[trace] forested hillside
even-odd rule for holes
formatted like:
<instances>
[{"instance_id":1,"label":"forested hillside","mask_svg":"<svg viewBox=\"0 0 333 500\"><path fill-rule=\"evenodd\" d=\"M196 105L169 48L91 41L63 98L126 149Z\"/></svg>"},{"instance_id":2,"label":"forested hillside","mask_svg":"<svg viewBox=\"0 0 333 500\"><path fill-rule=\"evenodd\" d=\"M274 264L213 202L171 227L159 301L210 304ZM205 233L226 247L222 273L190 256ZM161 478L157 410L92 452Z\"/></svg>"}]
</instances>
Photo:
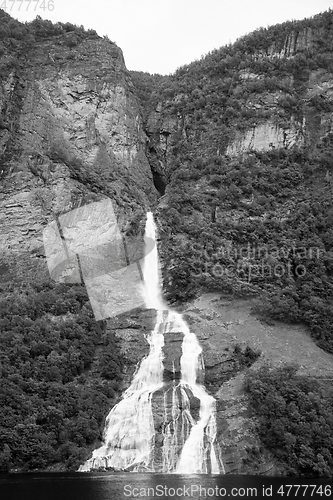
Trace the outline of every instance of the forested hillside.
<instances>
[{"instance_id":1,"label":"forested hillside","mask_svg":"<svg viewBox=\"0 0 333 500\"><path fill-rule=\"evenodd\" d=\"M333 10L311 18L260 29L240 39L236 43L211 52L200 60L180 68L168 79L136 72L132 75L146 113L146 131L149 138L148 151L156 170L163 173L166 184L158 209L165 294L172 303L183 303L205 291L215 291L234 297L256 297L256 313L261 317L306 324L315 342L324 350L333 354L333 89ZM331 390L329 382L296 375L297 366L273 370L266 368L248 375L246 384L249 401L258 420L257 430L262 442L291 475L332 475L333 466ZM264 450L254 447L251 461L255 462Z\"/></svg>"},{"instance_id":2,"label":"forested hillside","mask_svg":"<svg viewBox=\"0 0 333 500\"><path fill-rule=\"evenodd\" d=\"M288 475L305 476L323 476L332 477L333 465L332 453L333 449L332 434L333 429L332 414L332 391L330 381L317 380L313 378L297 376L297 366L286 366L274 371L264 368L250 375L247 380L246 384L251 404L258 416L258 431L264 445L273 451L276 457L285 464Z\"/></svg>"},{"instance_id":3,"label":"forested hillside","mask_svg":"<svg viewBox=\"0 0 333 500\"><path fill-rule=\"evenodd\" d=\"M132 74L143 104L147 111L146 130L149 137L149 153L163 164L167 187L158 209L161 230L165 291L170 301L183 301L192 298L202 290L215 290L236 295L262 295L262 311L278 319L306 322L319 346L333 353L332 265L333 180L332 176L333 142L332 128L333 120L333 10L310 19L289 22L266 29L260 29L240 39L234 44L215 50L199 61L180 68L169 79L138 73Z\"/></svg>"},{"instance_id":4,"label":"forested hillside","mask_svg":"<svg viewBox=\"0 0 333 500\"><path fill-rule=\"evenodd\" d=\"M61 463L63 468L75 469L86 459L88 447L102 439L102 430L106 414L115 402L121 378L122 359L115 336L105 332L105 323L95 321L85 289L79 285L57 285L50 282L14 290L2 286L0 305L1 354L0 361L1 384L0 399L0 433L1 439L0 470L19 468L24 470L39 469ZM101 352L97 358L95 357L98 346Z\"/></svg>"}]
</instances>

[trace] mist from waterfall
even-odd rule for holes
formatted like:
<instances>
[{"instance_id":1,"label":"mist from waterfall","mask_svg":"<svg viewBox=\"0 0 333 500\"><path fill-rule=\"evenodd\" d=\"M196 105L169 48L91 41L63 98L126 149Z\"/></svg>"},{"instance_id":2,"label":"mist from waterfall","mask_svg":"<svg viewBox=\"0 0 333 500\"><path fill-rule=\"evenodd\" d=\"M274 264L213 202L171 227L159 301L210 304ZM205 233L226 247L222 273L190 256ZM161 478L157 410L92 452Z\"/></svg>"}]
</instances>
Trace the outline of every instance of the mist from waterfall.
<instances>
[{"instance_id":1,"label":"mist from waterfall","mask_svg":"<svg viewBox=\"0 0 333 500\"><path fill-rule=\"evenodd\" d=\"M220 449L216 441L215 399L207 394L203 386L197 382L198 376L203 378L204 368L201 347L195 335L191 332L180 314L167 308L162 299L160 283L160 273L157 244L145 257L143 264L143 291L146 307L157 311L156 327L147 338L150 347L149 354L141 361L130 386L124 393L120 402L114 406L107 417L104 432L104 441L101 447L93 451L93 457L80 467L78 471L89 471L95 469L106 469L176 473L188 474L193 473L224 473ZM179 364L180 378L173 361L171 373L172 380L166 381L164 376L165 368L163 361L165 344L173 334L182 334L182 344ZM145 233L146 244L148 249L148 241L156 241L156 228L152 213L148 212ZM199 402L198 414L194 416L193 405L195 401ZM157 439L157 433L161 433L162 439ZM157 404L158 412L153 411ZM161 425L157 422L158 418L162 421Z\"/></svg>"}]
</instances>

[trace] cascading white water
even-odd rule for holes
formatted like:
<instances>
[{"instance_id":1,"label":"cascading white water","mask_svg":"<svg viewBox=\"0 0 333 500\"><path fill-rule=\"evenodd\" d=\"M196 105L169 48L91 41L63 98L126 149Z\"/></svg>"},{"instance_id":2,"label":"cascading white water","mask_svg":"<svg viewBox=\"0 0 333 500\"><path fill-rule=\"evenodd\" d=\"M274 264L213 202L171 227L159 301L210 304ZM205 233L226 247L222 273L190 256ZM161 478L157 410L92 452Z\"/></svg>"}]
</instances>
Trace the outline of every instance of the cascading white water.
<instances>
[{"instance_id":1,"label":"cascading white water","mask_svg":"<svg viewBox=\"0 0 333 500\"><path fill-rule=\"evenodd\" d=\"M188 386L194 396L200 400L200 417L197 423L191 428L191 432L184 445L177 467L176 472L181 473L217 473L224 472L223 462L220 471L219 459L216 455L214 446L216 437L215 401L213 397L207 394L203 386L196 383L200 360L203 368L203 361L201 356L202 350L195 335L190 332L185 322L183 328L184 336L182 349L183 353L181 359L181 372L182 374L181 383Z\"/></svg>"},{"instance_id":2,"label":"cascading white water","mask_svg":"<svg viewBox=\"0 0 333 500\"><path fill-rule=\"evenodd\" d=\"M160 279L160 272L158 256L158 251L156 241L156 229L152 213L148 211L145 232L145 237L146 247L149 247L150 242L153 240L154 244L150 252L148 252L144 259L143 274L143 291L146 307L158 310L167 310L167 307L163 303L161 296Z\"/></svg>"},{"instance_id":3,"label":"cascading white water","mask_svg":"<svg viewBox=\"0 0 333 500\"><path fill-rule=\"evenodd\" d=\"M161 297L159 273L158 253L156 244L144 258L143 275L144 280L143 289L146 306L157 310L157 320L155 328L147 339L150 345L149 355L141 362L130 386L125 392L122 399L110 412L106 420L103 446L94 451L92 457L78 471L87 471L99 468L106 468L155 471L160 472L195 473L225 473L216 440L215 399L207 394L203 386L197 383L198 373L204 370L201 348L195 334L191 333L187 325L180 314L167 308ZM174 362L172 366L173 378L172 383L166 384L163 380L163 350L165 343L164 334L168 334L181 333L183 337L180 364L181 373L179 383L176 382L176 372ZM153 398L157 398L163 389L163 426L163 444L157 450L152 404ZM147 217L145 239L156 242L156 229L152 213L148 212ZM194 396L200 403L199 415L196 421L191 412L191 400Z\"/></svg>"},{"instance_id":4,"label":"cascading white water","mask_svg":"<svg viewBox=\"0 0 333 500\"><path fill-rule=\"evenodd\" d=\"M163 311L158 311L158 319L155 329L147 339L150 345L150 351L148 355L142 362L130 386L125 392L122 399L110 412L106 420L104 439L104 444L93 452L93 456L78 471L87 471L98 468L111 468L122 470L130 468L134 470L139 467L149 470L153 470L152 466L154 445L154 423L151 404L152 394L163 385L163 375L162 348L164 344L163 335L160 331L160 324L163 324Z\"/></svg>"}]
</instances>

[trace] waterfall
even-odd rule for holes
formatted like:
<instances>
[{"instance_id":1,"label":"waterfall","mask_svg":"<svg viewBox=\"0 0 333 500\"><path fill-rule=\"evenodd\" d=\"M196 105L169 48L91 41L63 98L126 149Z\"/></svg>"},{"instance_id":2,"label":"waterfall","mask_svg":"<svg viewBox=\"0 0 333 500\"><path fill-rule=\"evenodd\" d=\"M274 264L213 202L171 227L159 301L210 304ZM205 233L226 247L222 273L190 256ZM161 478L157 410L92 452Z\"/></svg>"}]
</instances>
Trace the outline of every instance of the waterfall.
<instances>
[{"instance_id":1,"label":"waterfall","mask_svg":"<svg viewBox=\"0 0 333 500\"><path fill-rule=\"evenodd\" d=\"M203 386L197 384L197 375L199 368L199 364L201 361L201 369L204 370L203 360L201 356L202 350L195 335L190 332L186 324L184 323L183 331L184 337L182 349L181 366L181 370L182 376L181 383L188 387L194 396L200 400L200 417L196 424L192 426L190 434L185 443L180 457L176 471L179 473L217 473L224 472L223 463L220 471L219 461L214 448L216 436L215 401L213 397L207 394Z\"/></svg>"},{"instance_id":2,"label":"waterfall","mask_svg":"<svg viewBox=\"0 0 333 500\"><path fill-rule=\"evenodd\" d=\"M144 258L143 275L143 291L146 307L157 310L156 326L147 339L150 347L149 354L143 359L134 376L131 385L124 393L120 402L112 408L106 420L103 445L94 451L92 457L80 467L79 472L102 468L106 469L176 473L225 473L220 450L216 440L216 415L214 398L208 394L198 380L203 378L204 366L201 347L195 335L191 332L180 314L167 308L162 299L161 294L157 244ZM148 212L145 233L146 245L151 240L156 242L156 229L152 213ZM181 352L175 354L172 363L166 359L165 352L170 342L181 337ZM171 380L165 380L167 370ZM165 365L171 365L168 371Z\"/></svg>"}]
</instances>

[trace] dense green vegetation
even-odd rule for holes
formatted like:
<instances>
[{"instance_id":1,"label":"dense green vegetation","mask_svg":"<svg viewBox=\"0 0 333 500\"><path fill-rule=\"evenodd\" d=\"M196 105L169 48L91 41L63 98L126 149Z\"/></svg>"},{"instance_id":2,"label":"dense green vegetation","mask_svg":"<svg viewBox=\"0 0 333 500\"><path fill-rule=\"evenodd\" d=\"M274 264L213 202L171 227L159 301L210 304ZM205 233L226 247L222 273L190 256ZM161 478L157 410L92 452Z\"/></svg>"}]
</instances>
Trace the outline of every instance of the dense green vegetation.
<instances>
[{"instance_id":1,"label":"dense green vegetation","mask_svg":"<svg viewBox=\"0 0 333 500\"><path fill-rule=\"evenodd\" d=\"M297 367L288 366L280 369L272 370L263 368L248 375L246 386L251 403L256 413L258 421L258 432L263 442L286 467L288 474L293 475L326 476L333 477L333 393L330 381L326 382L296 375Z\"/></svg>"},{"instance_id":2,"label":"dense green vegetation","mask_svg":"<svg viewBox=\"0 0 333 500\"><path fill-rule=\"evenodd\" d=\"M131 71L131 78L133 83L135 87L137 97L138 97L141 108L142 117L147 120L150 113L158 103L161 96L160 90L161 86L167 86L170 78L167 76L156 74L152 75L146 72Z\"/></svg>"},{"instance_id":3,"label":"dense green vegetation","mask_svg":"<svg viewBox=\"0 0 333 500\"><path fill-rule=\"evenodd\" d=\"M259 153L233 161L217 158L217 163L201 164L200 180L191 180L196 173L195 168L189 173L179 169L175 180L170 183L168 192L169 206L160 210L161 232L164 244L161 248L168 273L165 282L165 288L170 300L184 300L192 297L202 289L226 292L238 295L259 294L264 290L261 311L278 319L290 321L303 321L308 324L317 343L327 351L333 352L333 320L331 302L333 294L332 271L332 219L333 215L332 186L330 180L325 180L322 173L324 160L316 151L312 158L297 151L280 151L278 155L274 152L265 154ZM211 216L211 208L217 213L215 221ZM312 181L317 173L318 181Z\"/></svg>"},{"instance_id":4,"label":"dense green vegetation","mask_svg":"<svg viewBox=\"0 0 333 500\"><path fill-rule=\"evenodd\" d=\"M54 284L50 282L11 291L4 287L0 304L0 323L1 339L0 364L0 470L45 468L59 463L64 467L75 470L87 457L90 448L101 440L105 417L116 399L122 370L122 358L119 351L117 338L111 333L105 333L105 323L95 321L85 289L79 285Z\"/></svg>"}]
</instances>

